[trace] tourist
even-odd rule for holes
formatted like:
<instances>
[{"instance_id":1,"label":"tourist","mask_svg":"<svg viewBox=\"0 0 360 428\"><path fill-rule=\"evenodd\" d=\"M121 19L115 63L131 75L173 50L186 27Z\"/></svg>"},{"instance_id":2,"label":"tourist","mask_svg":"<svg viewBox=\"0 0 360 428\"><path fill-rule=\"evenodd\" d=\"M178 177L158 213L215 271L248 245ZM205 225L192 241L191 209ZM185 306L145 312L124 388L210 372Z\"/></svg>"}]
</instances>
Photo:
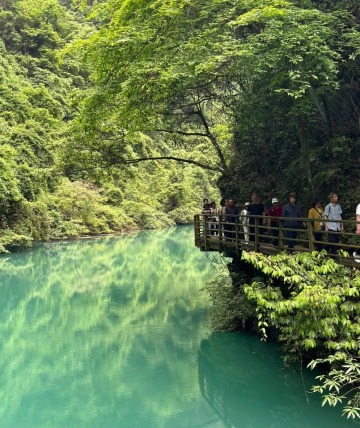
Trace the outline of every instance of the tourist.
<instances>
[{"instance_id":1,"label":"tourist","mask_svg":"<svg viewBox=\"0 0 360 428\"><path fill-rule=\"evenodd\" d=\"M279 226L279 221L276 217L281 217L282 213L282 207L279 203L278 199L276 198L272 198L272 205L268 212L268 224L271 229L271 234L273 237L273 241L272 241L274 246L278 246Z\"/></svg>"},{"instance_id":2,"label":"tourist","mask_svg":"<svg viewBox=\"0 0 360 428\"><path fill-rule=\"evenodd\" d=\"M255 226L256 224L261 225L265 225L265 211L264 206L261 202L258 193L254 192L252 196L252 203L248 206L249 218L249 237L250 241L254 242L255 240ZM256 216L262 216L261 218L257 217L253 217ZM260 231L263 228L259 228Z\"/></svg>"},{"instance_id":3,"label":"tourist","mask_svg":"<svg viewBox=\"0 0 360 428\"><path fill-rule=\"evenodd\" d=\"M221 214L225 214L225 207L226 209L228 199L225 197L223 197L220 201L220 207L221 205L220 212ZM224 218L223 221L225 221Z\"/></svg>"},{"instance_id":4,"label":"tourist","mask_svg":"<svg viewBox=\"0 0 360 428\"><path fill-rule=\"evenodd\" d=\"M204 228L207 227L208 232L207 232L206 236L210 234L211 226L211 208L209 203L205 203L202 210L203 220ZM206 226L205 225L206 222Z\"/></svg>"},{"instance_id":5,"label":"tourist","mask_svg":"<svg viewBox=\"0 0 360 428\"><path fill-rule=\"evenodd\" d=\"M241 222L244 234L244 238L247 244L249 241L249 215L248 208L250 204L251 203L247 202L244 205L244 209L240 212L241 220Z\"/></svg>"},{"instance_id":6,"label":"tourist","mask_svg":"<svg viewBox=\"0 0 360 428\"><path fill-rule=\"evenodd\" d=\"M292 192L289 196L289 203L285 204L282 210L282 217L288 217L290 220L284 220L284 224L285 228L291 229L293 230L287 230L286 233L288 248L290 250L294 249L295 241L296 240L298 231L301 227L301 222L295 219L303 217L300 206L296 203L296 194Z\"/></svg>"},{"instance_id":7,"label":"tourist","mask_svg":"<svg viewBox=\"0 0 360 428\"><path fill-rule=\"evenodd\" d=\"M360 204L358 204L356 208L356 215L355 220L358 222L360 222ZM360 263L360 254L359 254L355 251L354 253L353 251L353 257L354 255L355 262ZM357 223L356 226L356 234L360 234L360 223Z\"/></svg>"},{"instance_id":8,"label":"tourist","mask_svg":"<svg viewBox=\"0 0 360 428\"><path fill-rule=\"evenodd\" d=\"M216 204L213 200L210 204L211 218L210 223L210 227L211 235L215 235L214 236L218 235L218 217L219 211L217 207L216 208Z\"/></svg>"},{"instance_id":9,"label":"tourist","mask_svg":"<svg viewBox=\"0 0 360 428\"><path fill-rule=\"evenodd\" d=\"M330 203L325 207L324 214L324 219L332 220L325 222L325 231L328 232L328 240L330 244L329 249L330 254L336 254L338 249L337 245L340 241L340 233L344 231L344 227L342 221L342 210L340 205L338 202L338 195L335 193L330 193L329 197Z\"/></svg>"},{"instance_id":10,"label":"tourist","mask_svg":"<svg viewBox=\"0 0 360 428\"><path fill-rule=\"evenodd\" d=\"M322 241L322 234L325 229L323 220L324 212L322 205L322 200L319 198L315 198L312 203L312 207L309 211L308 218L312 220L312 227L314 240L318 242L315 243L315 247L317 251L322 251L323 245L318 241Z\"/></svg>"},{"instance_id":11,"label":"tourist","mask_svg":"<svg viewBox=\"0 0 360 428\"><path fill-rule=\"evenodd\" d=\"M224 213L226 214L225 219L226 217L226 222L224 225L225 232L224 234L226 238L231 239L231 238L235 239L235 224L239 215L237 207L236 208L234 199L231 198L227 200L227 205L226 205Z\"/></svg>"}]
</instances>

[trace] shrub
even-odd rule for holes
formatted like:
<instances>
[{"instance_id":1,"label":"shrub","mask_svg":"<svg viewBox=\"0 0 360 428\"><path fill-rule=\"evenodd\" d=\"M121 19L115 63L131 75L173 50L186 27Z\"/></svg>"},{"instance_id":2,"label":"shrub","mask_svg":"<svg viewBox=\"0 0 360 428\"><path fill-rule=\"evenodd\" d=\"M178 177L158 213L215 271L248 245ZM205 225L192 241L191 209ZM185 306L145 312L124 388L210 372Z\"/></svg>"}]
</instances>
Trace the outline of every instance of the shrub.
<instances>
[{"instance_id":1,"label":"shrub","mask_svg":"<svg viewBox=\"0 0 360 428\"><path fill-rule=\"evenodd\" d=\"M358 359L360 348L360 304L359 300L360 282L360 272L336 263L333 259L327 258L325 252L299 253L291 256L282 253L274 256L266 256L258 253L244 252L242 258L263 272L264 278L253 282L245 287L245 294L250 301L256 304L256 309L259 329L266 340L268 328L274 327L280 331L280 340L284 342L288 352L299 358L310 351L313 358L308 367L312 367L325 362L328 373L317 378L322 382L322 386L315 386L312 390L324 393L324 403L334 405L345 400L344 412L349 417L360 418L358 404L360 400L359 377L360 371Z\"/></svg>"}]
</instances>

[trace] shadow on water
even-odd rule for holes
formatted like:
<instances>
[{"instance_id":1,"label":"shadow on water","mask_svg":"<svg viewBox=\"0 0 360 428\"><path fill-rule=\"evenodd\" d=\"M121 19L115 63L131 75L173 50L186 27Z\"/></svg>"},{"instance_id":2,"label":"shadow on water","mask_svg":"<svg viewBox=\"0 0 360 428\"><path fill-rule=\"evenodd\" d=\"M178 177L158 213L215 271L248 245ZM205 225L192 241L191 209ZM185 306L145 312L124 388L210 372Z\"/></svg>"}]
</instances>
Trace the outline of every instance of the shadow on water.
<instances>
[{"instance_id":1,"label":"shadow on water","mask_svg":"<svg viewBox=\"0 0 360 428\"><path fill-rule=\"evenodd\" d=\"M321 397L307 392L310 388L314 381L314 374L305 369L302 373L290 368L284 368L283 362L280 356L280 348L277 344L260 342L258 338L250 334L220 333L213 333L206 339L202 341L198 355L199 361L198 368L199 384L202 395L223 422L225 427L244 428L329 428L352 427L358 426L354 422L340 417L340 408L321 407Z\"/></svg>"}]
</instances>

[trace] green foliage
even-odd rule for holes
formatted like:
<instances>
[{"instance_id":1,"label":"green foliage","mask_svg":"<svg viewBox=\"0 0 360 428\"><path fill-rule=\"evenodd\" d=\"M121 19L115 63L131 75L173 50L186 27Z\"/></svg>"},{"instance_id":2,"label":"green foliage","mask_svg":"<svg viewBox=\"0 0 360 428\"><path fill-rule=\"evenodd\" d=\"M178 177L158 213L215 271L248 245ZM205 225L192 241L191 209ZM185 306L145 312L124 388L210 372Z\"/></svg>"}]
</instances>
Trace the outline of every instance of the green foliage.
<instances>
[{"instance_id":1,"label":"green foliage","mask_svg":"<svg viewBox=\"0 0 360 428\"><path fill-rule=\"evenodd\" d=\"M44 0L39 5L36 0L1 1L0 18L0 126L0 162L6 162L0 174L1 227L19 230L19 224L33 221L32 209L23 207L36 206L42 213L43 233L39 233L39 225L23 227L29 237L71 236L122 229L135 224L141 227L155 227L191 221L203 198L221 199L216 187L219 178L222 193L246 200L254 189L266 196L285 196L291 190L299 191L303 203L308 203L313 195L324 196L335 187L346 189L345 213L353 211L358 199L359 164L359 16L357 2L294 2L278 0L227 1L207 0L125 1L109 0L97 2ZM58 223L64 225L55 233L48 201L60 192L64 176L75 182L92 183L102 198L100 205L109 209L93 216L80 209L69 219L60 217ZM55 212L63 213L72 197L65 192L63 206L57 200ZM127 212L122 224L112 208ZM81 10L89 13L87 22Z\"/></svg>"},{"instance_id":2,"label":"green foliage","mask_svg":"<svg viewBox=\"0 0 360 428\"><path fill-rule=\"evenodd\" d=\"M81 24L55 0L46 0L40 4L34 1L26 2L18 0L8 4L2 4L0 19L1 50L0 69L0 120L2 131L0 139L0 171L1 251L13 245L28 245L32 240L60 238L122 230L136 226L121 210L106 206L102 198L91 191L84 185L61 180L62 174L59 163L59 149L69 134L68 118L76 114L76 103L73 98L78 86L83 84L83 79L79 74L84 69L78 62L77 75L69 74L68 69L70 58L60 66L56 58L57 51L78 32L82 31Z\"/></svg>"},{"instance_id":3,"label":"green foliage","mask_svg":"<svg viewBox=\"0 0 360 428\"><path fill-rule=\"evenodd\" d=\"M357 409L360 395L356 384L359 372L357 359L359 351L360 313L359 293L360 289L360 272L355 269L350 269L338 264L334 260L326 258L325 253L312 252L314 253L299 253L291 256L284 254L273 256L266 256L256 253L243 253L242 258L264 273L264 281L255 281L244 289L247 298L256 304L258 323L263 339L267 338L268 327L275 327L280 333L279 339L284 342L288 352L296 357L309 353L320 358L311 362L309 366L314 367L320 363L330 363L330 370L328 374L317 377L322 381L322 386L314 387L314 391L327 392L324 397L324 403L334 405L346 398L347 402L343 412L349 417L358 417Z\"/></svg>"},{"instance_id":4,"label":"green foliage","mask_svg":"<svg viewBox=\"0 0 360 428\"><path fill-rule=\"evenodd\" d=\"M319 358L309 363L310 369L322 364L330 365L332 368L327 374L317 376L322 385L317 385L312 388L313 392L317 392L323 395L323 405L327 404L333 406L345 402L343 413L347 418L360 419L360 392L358 388L360 371L360 364L358 355L353 355L347 352L339 352L324 358Z\"/></svg>"},{"instance_id":5,"label":"green foliage","mask_svg":"<svg viewBox=\"0 0 360 428\"><path fill-rule=\"evenodd\" d=\"M359 23L358 6L353 2L297 2L266 0L218 2L198 0L190 4L182 1L144 2L133 0L120 4L116 0L96 4L90 16L98 25L98 31L89 38L75 43L74 48L82 52L92 71L93 90L84 102L79 125L86 139L81 142L81 151L91 150L99 153L104 163L111 164L115 161L122 165L141 157L136 150L129 153L135 131L150 135L157 143L165 141L187 149L185 159L197 159L197 146L207 158L204 164L222 170L221 189L223 194L234 194L243 201L255 190L270 198L275 194L282 198L291 190L298 191L302 203L309 204L313 196L324 196L335 187L346 189L349 206L353 210L358 179L359 113L360 102L358 57ZM355 178L349 186L348 174Z\"/></svg>"},{"instance_id":6,"label":"green foliage","mask_svg":"<svg viewBox=\"0 0 360 428\"><path fill-rule=\"evenodd\" d=\"M27 235L20 235L14 232L13 230L9 229L4 229L1 231L0 242L0 253L7 253L9 252L8 248L15 247L26 247L31 245L32 239Z\"/></svg>"},{"instance_id":7,"label":"green foliage","mask_svg":"<svg viewBox=\"0 0 360 428\"><path fill-rule=\"evenodd\" d=\"M54 193L42 193L35 202L24 201L18 208L12 224L12 229L21 235L30 237L35 240L45 240L71 238L83 235L92 235L115 232L121 232L130 228L134 230L138 226L121 208L106 205L106 197L101 195L101 191L90 183L82 182L71 182L67 179L63 179Z\"/></svg>"},{"instance_id":8,"label":"green foliage","mask_svg":"<svg viewBox=\"0 0 360 428\"><path fill-rule=\"evenodd\" d=\"M52 233L55 238L74 237L85 234L91 234L108 233L116 231L123 231L129 228L136 228L136 225L122 209L108 206L104 197L100 194L100 190L89 183L75 182L64 180L55 193L46 197L48 201L48 209L53 218L54 229Z\"/></svg>"},{"instance_id":9,"label":"green foliage","mask_svg":"<svg viewBox=\"0 0 360 428\"><path fill-rule=\"evenodd\" d=\"M174 226L176 224L168 218L164 213L160 212L149 205L139 202L130 201L126 201L123 205L124 210L135 222L140 228L149 229L154 229L158 228Z\"/></svg>"},{"instance_id":10,"label":"green foliage","mask_svg":"<svg viewBox=\"0 0 360 428\"><path fill-rule=\"evenodd\" d=\"M251 328L255 327L256 319L255 305L249 301L245 294L243 286L234 286L229 276L225 273L225 269L219 268L219 274L213 280L209 282L205 288L211 298L212 306L209 312L209 318L213 329L223 331L238 331L247 328ZM237 282L243 283L245 279L243 276L241 279L238 278Z\"/></svg>"},{"instance_id":11,"label":"green foliage","mask_svg":"<svg viewBox=\"0 0 360 428\"><path fill-rule=\"evenodd\" d=\"M7 145L3 145L0 154L0 212L3 219L9 212L10 206L20 200L21 196L19 189L19 182L16 177L14 169L16 165L14 161L14 157L15 151L11 146Z\"/></svg>"}]
</instances>

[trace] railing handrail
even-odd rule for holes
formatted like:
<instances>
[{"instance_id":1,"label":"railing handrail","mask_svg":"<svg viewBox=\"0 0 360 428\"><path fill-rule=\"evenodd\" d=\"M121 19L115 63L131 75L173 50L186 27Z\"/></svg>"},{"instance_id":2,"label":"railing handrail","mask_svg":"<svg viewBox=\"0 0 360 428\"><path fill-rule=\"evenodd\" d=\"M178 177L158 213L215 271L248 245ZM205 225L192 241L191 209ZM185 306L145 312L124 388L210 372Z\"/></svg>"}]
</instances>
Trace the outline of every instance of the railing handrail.
<instances>
[{"instance_id":1,"label":"railing handrail","mask_svg":"<svg viewBox=\"0 0 360 428\"><path fill-rule=\"evenodd\" d=\"M355 251L360 256L360 234L355 231L360 221L352 220L337 220L320 218L316 219L303 217L282 217L262 215L221 214L201 213L194 216L195 238L195 244L206 251L213 250L221 251L226 247L233 247L238 255L243 248L261 251L261 247L268 252L270 248L264 249L264 245L268 247L274 246L272 252L284 250L285 246L290 244L299 247L294 251L311 251L320 247L326 247L330 252L329 256L334 257L337 249L344 249L351 252ZM345 225L340 232L326 231L313 225L320 222L337 223ZM240 220L244 217L248 219L252 217L256 221L245 224ZM278 225L271 225L269 220L278 220ZM346 242L339 242L339 236ZM360 269L360 263L353 264ZM243 238L246 232L248 241ZM290 232L296 232L292 238ZM249 228L245 233L243 227ZM243 245L251 243L252 247ZM287 224L292 222L294 226ZM331 240L336 237L336 241ZM324 240L329 237L328 241Z\"/></svg>"},{"instance_id":2,"label":"railing handrail","mask_svg":"<svg viewBox=\"0 0 360 428\"><path fill-rule=\"evenodd\" d=\"M252 217L253 218L266 219L289 220L293 220L301 222L317 222L321 221L326 222L337 222L347 224L360 224L360 221L353 220L349 219L344 219L338 220L326 218L322 217L323 218L316 219L305 217L292 217L272 216L267 214L263 215L248 215L250 214L244 215L238 214L208 213L200 213L195 216L214 217L218 217L218 216L235 218L234 217L248 218Z\"/></svg>"}]
</instances>

